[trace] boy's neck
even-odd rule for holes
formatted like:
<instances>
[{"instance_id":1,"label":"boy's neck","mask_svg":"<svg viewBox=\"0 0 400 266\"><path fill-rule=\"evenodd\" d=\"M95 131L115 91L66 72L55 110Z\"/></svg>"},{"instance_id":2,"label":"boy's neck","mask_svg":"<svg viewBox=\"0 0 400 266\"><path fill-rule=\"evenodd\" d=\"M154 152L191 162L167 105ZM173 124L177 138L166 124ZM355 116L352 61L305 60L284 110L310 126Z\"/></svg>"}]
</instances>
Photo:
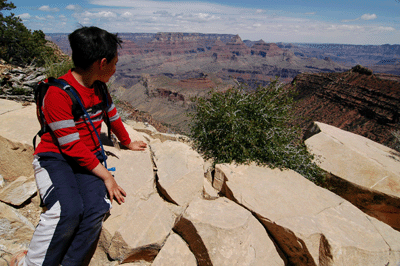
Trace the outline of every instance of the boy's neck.
<instances>
[{"instance_id":1,"label":"boy's neck","mask_svg":"<svg viewBox=\"0 0 400 266\"><path fill-rule=\"evenodd\" d=\"M93 83L95 82L97 78L93 75L93 71L90 67L88 70L84 70L80 68L76 68L72 70L72 74L77 81L79 83L83 86L88 88L92 88L93 87Z\"/></svg>"}]
</instances>

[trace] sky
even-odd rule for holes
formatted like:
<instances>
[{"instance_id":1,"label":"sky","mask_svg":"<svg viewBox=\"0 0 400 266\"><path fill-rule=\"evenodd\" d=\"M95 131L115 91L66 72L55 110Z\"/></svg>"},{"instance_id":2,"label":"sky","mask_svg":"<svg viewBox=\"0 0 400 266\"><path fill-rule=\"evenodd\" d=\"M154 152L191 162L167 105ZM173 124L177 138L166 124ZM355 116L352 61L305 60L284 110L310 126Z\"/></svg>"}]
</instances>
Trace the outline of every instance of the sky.
<instances>
[{"instance_id":1,"label":"sky","mask_svg":"<svg viewBox=\"0 0 400 266\"><path fill-rule=\"evenodd\" d=\"M82 26L96 26L114 33L130 32L135 33L180 32L237 34L244 40L256 41L261 39L267 42L306 43L333 43L370 45L393 44L400 44L400 0L267 0L139 0L85 0L81 1L71 0L6 0L15 4L17 8L10 11L21 18L26 27L32 30L41 30L45 33L69 33Z\"/></svg>"}]
</instances>

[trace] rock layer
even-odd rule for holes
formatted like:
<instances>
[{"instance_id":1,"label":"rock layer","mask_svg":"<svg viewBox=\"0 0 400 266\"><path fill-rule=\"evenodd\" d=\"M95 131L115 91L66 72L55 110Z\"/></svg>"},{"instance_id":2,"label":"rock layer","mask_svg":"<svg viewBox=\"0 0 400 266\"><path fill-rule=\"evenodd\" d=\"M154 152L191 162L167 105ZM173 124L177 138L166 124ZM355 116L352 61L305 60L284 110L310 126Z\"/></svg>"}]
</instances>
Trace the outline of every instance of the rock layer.
<instances>
[{"instance_id":1,"label":"rock layer","mask_svg":"<svg viewBox=\"0 0 400 266\"><path fill-rule=\"evenodd\" d=\"M399 121L400 115L398 106L400 101L400 82L395 80L388 79L383 76L378 74L368 75L353 71L342 72L344 73L304 74L299 74L294 80L298 94L297 99L296 113L299 117L303 117L301 121L301 125L304 130L311 124L311 121L319 121L363 136L392 148L396 146L396 138L392 135L392 131L400 130L400 126Z\"/></svg>"}]
</instances>

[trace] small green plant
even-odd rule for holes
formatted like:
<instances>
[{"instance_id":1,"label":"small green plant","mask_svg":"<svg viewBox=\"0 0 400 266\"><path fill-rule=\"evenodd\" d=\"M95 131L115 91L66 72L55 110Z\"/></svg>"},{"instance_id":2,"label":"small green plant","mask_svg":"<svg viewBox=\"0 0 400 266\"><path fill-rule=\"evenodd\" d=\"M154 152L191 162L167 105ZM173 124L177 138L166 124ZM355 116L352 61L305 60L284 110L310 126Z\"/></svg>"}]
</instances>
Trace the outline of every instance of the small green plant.
<instances>
[{"instance_id":1,"label":"small green plant","mask_svg":"<svg viewBox=\"0 0 400 266\"><path fill-rule=\"evenodd\" d=\"M313 156L308 152L297 128L292 126L293 116L292 108L294 91L285 87L275 79L268 87L259 87L253 92L247 93L243 85L224 92L211 91L207 97L194 99L197 111L191 114L191 131L190 135L194 142L194 146L207 159L213 159L215 163L229 163L246 164L254 162L260 165L267 165L273 168L287 168L295 170L310 180L317 181L321 176L320 168L313 162Z\"/></svg>"},{"instance_id":2,"label":"small green plant","mask_svg":"<svg viewBox=\"0 0 400 266\"><path fill-rule=\"evenodd\" d=\"M53 58L50 57L45 60L45 64L46 72L47 77L56 77L56 78L61 76L68 72L68 70L74 67L73 63L71 59L66 59L60 62L55 61Z\"/></svg>"},{"instance_id":3,"label":"small green plant","mask_svg":"<svg viewBox=\"0 0 400 266\"><path fill-rule=\"evenodd\" d=\"M21 88L14 88L12 91L12 95L24 95L29 96L31 93L32 92L28 89L23 88L19 87Z\"/></svg>"}]
</instances>

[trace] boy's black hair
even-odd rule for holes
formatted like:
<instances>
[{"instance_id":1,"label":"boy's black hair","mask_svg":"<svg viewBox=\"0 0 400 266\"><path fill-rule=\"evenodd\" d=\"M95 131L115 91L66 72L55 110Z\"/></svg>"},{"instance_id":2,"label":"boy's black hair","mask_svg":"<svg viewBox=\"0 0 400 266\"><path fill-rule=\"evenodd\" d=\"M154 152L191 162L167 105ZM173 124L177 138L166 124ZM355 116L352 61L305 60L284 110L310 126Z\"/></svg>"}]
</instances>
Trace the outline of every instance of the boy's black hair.
<instances>
[{"instance_id":1,"label":"boy's black hair","mask_svg":"<svg viewBox=\"0 0 400 266\"><path fill-rule=\"evenodd\" d=\"M73 32L68 36L70 44L72 51L72 59L74 63L75 67L81 68L86 70L95 62L104 58L106 58L108 63L117 55L118 46L121 46L122 41L116 34L112 34L104 30L97 27L92 26L90 27L82 27L78 29Z\"/></svg>"}]
</instances>

